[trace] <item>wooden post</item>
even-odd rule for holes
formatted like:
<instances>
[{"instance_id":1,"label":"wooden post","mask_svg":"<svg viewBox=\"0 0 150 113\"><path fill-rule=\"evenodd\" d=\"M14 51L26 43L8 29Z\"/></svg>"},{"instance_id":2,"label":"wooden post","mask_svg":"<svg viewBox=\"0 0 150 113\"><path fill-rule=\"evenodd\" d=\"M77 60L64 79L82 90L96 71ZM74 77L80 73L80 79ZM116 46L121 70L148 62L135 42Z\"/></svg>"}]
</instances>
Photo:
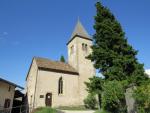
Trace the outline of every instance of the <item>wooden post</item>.
<instances>
[{"instance_id":1,"label":"wooden post","mask_svg":"<svg viewBox=\"0 0 150 113\"><path fill-rule=\"evenodd\" d=\"M21 113L21 106L20 108L20 113Z\"/></svg>"}]
</instances>

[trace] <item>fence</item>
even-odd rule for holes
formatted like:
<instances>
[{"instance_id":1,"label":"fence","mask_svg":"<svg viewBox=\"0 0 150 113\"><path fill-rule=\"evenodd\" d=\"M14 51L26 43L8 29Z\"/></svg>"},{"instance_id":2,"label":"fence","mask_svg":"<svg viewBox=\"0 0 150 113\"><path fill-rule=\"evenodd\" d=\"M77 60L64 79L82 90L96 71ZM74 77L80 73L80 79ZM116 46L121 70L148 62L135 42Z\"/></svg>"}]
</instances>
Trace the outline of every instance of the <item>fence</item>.
<instances>
[{"instance_id":1,"label":"fence","mask_svg":"<svg viewBox=\"0 0 150 113\"><path fill-rule=\"evenodd\" d=\"M0 107L0 113L29 113L29 111L33 111L32 110L31 106L29 109L28 105L20 105L22 106L18 106L10 108L4 108Z\"/></svg>"}]
</instances>

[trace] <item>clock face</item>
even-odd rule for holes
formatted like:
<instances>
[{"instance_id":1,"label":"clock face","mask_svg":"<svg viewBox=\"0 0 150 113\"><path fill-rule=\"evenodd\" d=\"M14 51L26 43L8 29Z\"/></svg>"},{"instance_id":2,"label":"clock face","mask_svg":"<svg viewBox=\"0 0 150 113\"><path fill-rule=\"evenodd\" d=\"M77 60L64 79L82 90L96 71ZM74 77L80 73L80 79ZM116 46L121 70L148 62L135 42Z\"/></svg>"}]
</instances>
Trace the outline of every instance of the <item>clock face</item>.
<instances>
[{"instance_id":1,"label":"clock face","mask_svg":"<svg viewBox=\"0 0 150 113\"><path fill-rule=\"evenodd\" d=\"M50 99L50 96L47 97Z\"/></svg>"}]
</instances>

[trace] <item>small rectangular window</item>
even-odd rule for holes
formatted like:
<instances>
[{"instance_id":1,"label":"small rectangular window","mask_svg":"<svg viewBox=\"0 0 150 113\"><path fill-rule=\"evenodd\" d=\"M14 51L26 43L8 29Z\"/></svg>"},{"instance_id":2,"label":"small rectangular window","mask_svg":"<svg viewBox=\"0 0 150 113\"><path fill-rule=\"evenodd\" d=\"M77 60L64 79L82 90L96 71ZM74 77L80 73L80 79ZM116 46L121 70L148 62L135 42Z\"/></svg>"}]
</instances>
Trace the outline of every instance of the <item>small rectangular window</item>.
<instances>
[{"instance_id":1,"label":"small rectangular window","mask_svg":"<svg viewBox=\"0 0 150 113\"><path fill-rule=\"evenodd\" d=\"M40 98L44 98L44 95L40 95Z\"/></svg>"}]
</instances>

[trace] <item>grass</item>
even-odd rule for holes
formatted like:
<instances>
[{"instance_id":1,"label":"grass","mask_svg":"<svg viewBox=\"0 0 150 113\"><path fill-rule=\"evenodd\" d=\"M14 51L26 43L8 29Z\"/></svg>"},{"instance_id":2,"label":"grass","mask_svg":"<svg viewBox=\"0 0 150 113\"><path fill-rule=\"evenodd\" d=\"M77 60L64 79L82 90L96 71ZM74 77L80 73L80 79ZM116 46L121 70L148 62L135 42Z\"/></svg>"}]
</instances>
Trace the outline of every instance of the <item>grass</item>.
<instances>
[{"instance_id":1,"label":"grass","mask_svg":"<svg viewBox=\"0 0 150 113\"><path fill-rule=\"evenodd\" d=\"M61 106L56 109L65 110L89 110L83 106Z\"/></svg>"},{"instance_id":2,"label":"grass","mask_svg":"<svg viewBox=\"0 0 150 113\"><path fill-rule=\"evenodd\" d=\"M32 113L57 113L59 112L55 109L48 107L43 107L35 109Z\"/></svg>"},{"instance_id":3,"label":"grass","mask_svg":"<svg viewBox=\"0 0 150 113\"><path fill-rule=\"evenodd\" d=\"M93 113L109 113L103 110L98 110L95 112Z\"/></svg>"},{"instance_id":4,"label":"grass","mask_svg":"<svg viewBox=\"0 0 150 113\"><path fill-rule=\"evenodd\" d=\"M60 110L71 110L80 111L84 110L82 111L88 110L90 109L88 109L83 106L61 106L57 108L44 107L41 107L34 110L32 113L63 113L61 111L57 111ZM94 113L105 113L107 112L102 112L97 111L97 112ZM57 110L55 109L59 109Z\"/></svg>"}]
</instances>

